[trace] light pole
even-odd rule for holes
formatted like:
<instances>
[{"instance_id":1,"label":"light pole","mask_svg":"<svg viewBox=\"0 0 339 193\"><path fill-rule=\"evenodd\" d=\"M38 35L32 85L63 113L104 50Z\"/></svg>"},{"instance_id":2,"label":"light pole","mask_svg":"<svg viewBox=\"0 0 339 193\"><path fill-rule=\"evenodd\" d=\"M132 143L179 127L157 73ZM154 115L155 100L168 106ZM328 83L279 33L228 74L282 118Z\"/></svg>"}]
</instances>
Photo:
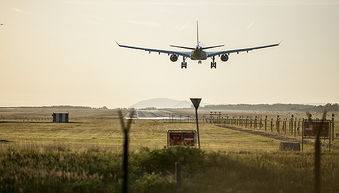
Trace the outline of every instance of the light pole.
<instances>
[{"instance_id":1,"label":"light pole","mask_svg":"<svg viewBox=\"0 0 339 193\"><path fill-rule=\"evenodd\" d=\"M200 102L201 102L201 98L190 98L190 99L193 104L195 108L196 122L198 137L198 146L200 150L200 135L199 131L198 116L198 112L197 112Z\"/></svg>"}]
</instances>

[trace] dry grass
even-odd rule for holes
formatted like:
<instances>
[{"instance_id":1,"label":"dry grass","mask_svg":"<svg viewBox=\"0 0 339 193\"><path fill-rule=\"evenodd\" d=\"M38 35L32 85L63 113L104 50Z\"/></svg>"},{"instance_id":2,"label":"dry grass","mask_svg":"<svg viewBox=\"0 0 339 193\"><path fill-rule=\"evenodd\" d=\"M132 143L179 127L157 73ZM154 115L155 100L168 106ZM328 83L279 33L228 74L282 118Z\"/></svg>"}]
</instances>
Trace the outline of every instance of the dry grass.
<instances>
[{"instance_id":1,"label":"dry grass","mask_svg":"<svg viewBox=\"0 0 339 193\"><path fill-rule=\"evenodd\" d=\"M61 123L51 123L46 121L38 122L22 122L17 118L24 117L25 113L32 119L37 119L42 116L47 115L54 111L62 111L64 110L30 108L24 109L2 109L2 116L9 120L17 119L18 122L0 123L0 139L12 141L6 144L2 143L1 146L21 146L52 145L56 144L61 145L65 145L69 148L80 149L84 149L93 147L98 148L108 148L114 151L120 151L122 141L121 130L119 122L116 118L117 114L117 110L89 109L66 109L70 114L70 120L72 123L59 124ZM201 145L202 149L210 151L230 151L234 152L249 151L278 151L279 141L273 139L221 128L211 124L200 123L201 141ZM160 120L135 120L131 132L131 150L137 150L143 147L153 149L160 149L166 146L166 140L167 130L174 129L195 129L195 123L172 123Z\"/></svg>"},{"instance_id":2,"label":"dry grass","mask_svg":"<svg viewBox=\"0 0 339 193\"><path fill-rule=\"evenodd\" d=\"M11 143L3 144L0 146L25 146L62 144L75 149L93 146L105 148L110 148L115 151L119 151L122 143L121 128L117 119L79 119L77 123L67 123L63 124L53 123L4 123L0 124L0 139L12 141ZM231 151L235 152L244 151L277 151L279 141L231 130L221 128L211 124L200 124L201 140L201 145L202 149L212 151ZM133 123L130 137L131 139L131 149L136 150L145 147L152 149L160 149L167 145L167 130L172 129L195 129L195 124L191 123L165 123L162 121L142 120L138 120Z\"/></svg>"}]
</instances>

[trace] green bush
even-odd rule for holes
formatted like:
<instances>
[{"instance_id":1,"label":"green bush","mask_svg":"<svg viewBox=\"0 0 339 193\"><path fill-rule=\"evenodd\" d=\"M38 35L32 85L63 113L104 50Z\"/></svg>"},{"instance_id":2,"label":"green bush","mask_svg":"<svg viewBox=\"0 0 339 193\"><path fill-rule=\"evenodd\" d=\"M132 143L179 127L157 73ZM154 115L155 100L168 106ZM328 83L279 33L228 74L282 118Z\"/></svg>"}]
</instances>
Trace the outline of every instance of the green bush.
<instances>
[{"instance_id":1,"label":"green bush","mask_svg":"<svg viewBox=\"0 0 339 193\"><path fill-rule=\"evenodd\" d=\"M137 159L135 160L142 171L149 173L154 173L164 175L174 174L175 162L179 162L182 166L185 173L191 173L198 170L203 169L205 161L205 153L201 150L194 148L176 147L174 148L170 148L150 151L146 150L140 152L140 155L137 155Z\"/></svg>"}]
</instances>

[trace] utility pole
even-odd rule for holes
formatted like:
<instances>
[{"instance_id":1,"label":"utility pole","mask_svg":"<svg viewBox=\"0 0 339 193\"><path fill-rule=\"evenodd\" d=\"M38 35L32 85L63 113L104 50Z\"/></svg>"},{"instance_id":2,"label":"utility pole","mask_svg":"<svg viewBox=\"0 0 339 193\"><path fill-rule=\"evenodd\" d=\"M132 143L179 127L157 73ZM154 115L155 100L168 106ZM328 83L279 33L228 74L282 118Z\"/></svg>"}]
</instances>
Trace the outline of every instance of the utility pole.
<instances>
[{"instance_id":1,"label":"utility pole","mask_svg":"<svg viewBox=\"0 0 339 193\"><path fill-rule=\"evenodd\" d=\"M190 99L193 104L195 108L196 122L198 137L198 147L200 150L200 134L199 129L198 116L198 112L197 112L199 105L201 101L201 98L190 98Z\"/></svg>"}]
</instances>

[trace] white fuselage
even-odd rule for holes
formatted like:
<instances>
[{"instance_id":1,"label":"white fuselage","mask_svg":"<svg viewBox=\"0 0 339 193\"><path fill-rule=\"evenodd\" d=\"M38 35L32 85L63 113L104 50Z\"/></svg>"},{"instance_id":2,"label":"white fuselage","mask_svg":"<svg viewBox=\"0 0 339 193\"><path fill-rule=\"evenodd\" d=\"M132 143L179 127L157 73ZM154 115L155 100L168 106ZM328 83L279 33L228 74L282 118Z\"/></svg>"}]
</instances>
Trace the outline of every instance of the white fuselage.
<instances>
[{"instance_id":1,"label":"white fuselage","mask_svg":"<svg viewBox=\"0 0 339 193\"><path fill-rule=\"evenodd\" d=\"M199 46L197 46L196 49L194 49L191 53L191 60L205 60L207 59L207 55L205 51L203 51L203 49Z\"/></svg>"}]
</instances>

